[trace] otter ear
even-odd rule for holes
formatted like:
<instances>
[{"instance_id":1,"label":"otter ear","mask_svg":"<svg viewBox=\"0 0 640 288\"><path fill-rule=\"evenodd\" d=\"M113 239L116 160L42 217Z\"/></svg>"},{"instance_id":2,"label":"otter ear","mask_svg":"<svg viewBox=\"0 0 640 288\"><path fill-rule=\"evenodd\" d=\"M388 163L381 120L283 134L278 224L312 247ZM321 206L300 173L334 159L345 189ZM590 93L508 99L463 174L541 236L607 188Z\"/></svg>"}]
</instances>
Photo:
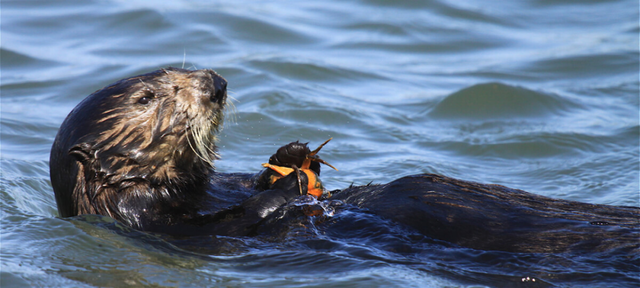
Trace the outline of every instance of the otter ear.
<instances>
[{"instance_id":1,"label":"otter ear","mask_svg":"<svg viewBox=\"0 0 640 288\"><path fill-rule=\"evenodd\" d=\"M72 156L76 158L79 162L85 162L90 159L93 158L90 151L92 146L88 143L81 143L76 145L75 145L70 149L68 153Z\"/></svg>"}]
</instances>

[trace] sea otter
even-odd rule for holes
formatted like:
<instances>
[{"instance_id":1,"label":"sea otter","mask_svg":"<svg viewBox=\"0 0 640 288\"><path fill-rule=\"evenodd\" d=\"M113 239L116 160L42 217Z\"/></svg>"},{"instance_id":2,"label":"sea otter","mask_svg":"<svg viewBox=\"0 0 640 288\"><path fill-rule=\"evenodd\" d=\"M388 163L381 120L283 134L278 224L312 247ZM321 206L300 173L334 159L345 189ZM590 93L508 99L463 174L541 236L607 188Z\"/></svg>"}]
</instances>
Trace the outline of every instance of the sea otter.
<instances>
[{"instance_id":1,"label":"sea otter","mask_svg":"<svg viewBox=\"0 0 640 288\"><path fill-rule=\"evenodd\" d=\"M65 217L86 214L106 215L136 229L175 235L214 235L251 236L263 234L286 227L301 217L313 217L299 206L284 205L307 192L307 184L314 180L305 173L292 173L273 178L273 170L268 168L255 174L227 174L215 172L213 162L217 158L216 135L222 124L227 81L212 70L191 70L168 68L121 80L91 94L76 107L63 122L52 147L50 162L51 180L60 216ZM377 216L432 238L471 248L515 252L561 252L579 250L603 250L623 247L638 250L640 233L640 208L589 204L548 198L497 185L487 185L454 179L438 175L425 174L401 178L388 184L351 187L333 192L332 198L352 209ZM304 163L312 153L305 143L292 142L280 148L269 160L272 165L297 168L303 167L320 176L319 162Z\"/></svg>"}]
</instances>

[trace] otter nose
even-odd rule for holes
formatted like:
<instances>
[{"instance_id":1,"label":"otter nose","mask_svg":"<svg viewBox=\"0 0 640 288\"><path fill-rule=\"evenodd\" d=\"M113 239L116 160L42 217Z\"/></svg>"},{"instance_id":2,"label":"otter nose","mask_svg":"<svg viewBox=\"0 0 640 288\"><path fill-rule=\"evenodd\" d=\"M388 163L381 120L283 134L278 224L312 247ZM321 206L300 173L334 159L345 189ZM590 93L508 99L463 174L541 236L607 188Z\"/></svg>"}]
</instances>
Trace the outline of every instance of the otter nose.
<instances>
[{"instance_id":1,"label":"otter nose","mask_svg":"<svg viewBox=\"0 0 640 288\"><path fill-rule=\"evenodd\" d=\"M190 75L197 77L199 83L201 88L208 92L206 96L208 96L209 101L222 105L226 102L226 93L227 81L222 77L214 71L209 69L204 69L202 70L192 71Z\"/></svg>"},{"instance_id":2,"label":"otter nose","mask_svg":"<svg viewBox=\"0 0 640 288\"><path fill-rule=\"evenodd\" d=\"M227 81L222 77L215 72L209 69L210 76L213 81L213 90L209 97L210 101L216 103L220 104L224 104L226 97Z\"/></svg>"}]
</instances>

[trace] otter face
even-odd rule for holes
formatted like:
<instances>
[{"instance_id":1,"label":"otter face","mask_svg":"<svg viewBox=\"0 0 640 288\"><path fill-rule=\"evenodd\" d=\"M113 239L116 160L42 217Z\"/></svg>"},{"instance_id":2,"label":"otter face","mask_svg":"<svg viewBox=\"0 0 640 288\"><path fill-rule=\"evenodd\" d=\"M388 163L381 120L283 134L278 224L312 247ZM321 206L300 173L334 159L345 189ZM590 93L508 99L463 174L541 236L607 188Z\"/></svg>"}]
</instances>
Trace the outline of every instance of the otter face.
<instances>
[{"instance_id":1,"label":"otter face","mask_svg":"<svg viewBox=\"0 0 640 288\"><path fill-rule=\"evenodd\" d=\"M226 80L211 70L199 70L195 71L173 68L169 68L121 80L93 93L81 102L64 121L53 145L50 162L52 182L61 216L70 216L87 213L100 213L93 203L103 197L102 203L115 209L121 203L108 203L114 201L113 193L123 195L132 190L137 197L159 197L153 193L168 194L180 193L180 187L192 187L199 181L206 178L216 158L215 135L222 125L224 107L226 103Z\"/></svg>"},{"instance_id":2,"label":"otter face","mask_svg":"<svg viewBox=\"0 0 640 288\"><path fill-rule=\"evenodd\" d=\"M100 104L108 104L96 116L95 126L103 127L95 139L94 150L98 150L104 166L122 169L121 173L128 174L133 170L145 177L150 181L164 181L175 178L179 172L190 173L202 169L201 165L213 167L213 159L217 157L214 146L215 134L222 125L223 116L222 112L226 99L226 81L211 70L203 70L193 71L173 69L166 69L157 72L127 79L104 89L108 91L122 85L126 87L124 93L111 94Z\"/></svg>"}]
</instances>

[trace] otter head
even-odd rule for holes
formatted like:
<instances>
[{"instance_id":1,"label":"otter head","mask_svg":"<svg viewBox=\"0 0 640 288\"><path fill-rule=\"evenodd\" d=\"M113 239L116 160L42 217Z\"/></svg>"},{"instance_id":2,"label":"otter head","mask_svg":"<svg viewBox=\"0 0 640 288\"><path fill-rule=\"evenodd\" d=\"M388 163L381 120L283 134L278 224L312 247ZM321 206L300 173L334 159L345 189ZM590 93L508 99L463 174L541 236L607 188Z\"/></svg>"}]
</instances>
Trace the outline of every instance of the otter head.
<instances>
[{"instance_id":1,"label":"otter head","mask_svg":"<svg viewBox=\"0 0 640 288\"><path fill-rule=\"evenodd\" d=\"M213 167L213 161L216 157L215 134L222 125L223 111L226 101L226 80L211 70L199 70L195 71L173 68L169 68L121 80L91 94L72 110L62 124L52 147L50 162L51 179L60 215L64 217L85 214L98 214L110 216L134 227L141 226L146 213L153 215L191 201L204 191L204 186Z\"/></svg>"}]
</instances>

